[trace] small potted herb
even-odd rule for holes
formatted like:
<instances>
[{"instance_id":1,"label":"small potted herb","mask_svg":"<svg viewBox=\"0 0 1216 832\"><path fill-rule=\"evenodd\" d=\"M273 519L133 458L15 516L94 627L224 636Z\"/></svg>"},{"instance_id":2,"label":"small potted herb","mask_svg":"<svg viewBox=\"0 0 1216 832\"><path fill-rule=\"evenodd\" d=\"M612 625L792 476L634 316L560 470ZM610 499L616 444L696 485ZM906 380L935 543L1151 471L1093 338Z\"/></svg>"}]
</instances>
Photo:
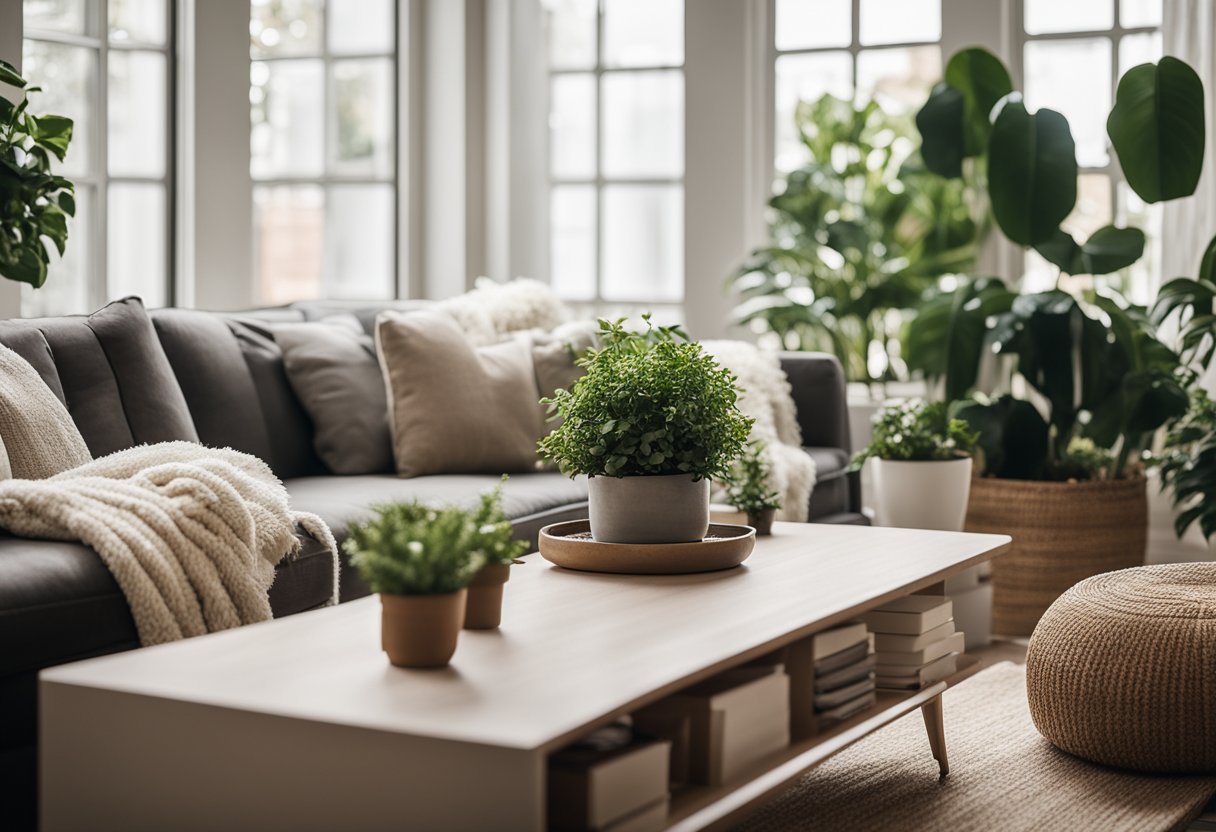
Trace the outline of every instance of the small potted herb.
<instances>
[{"instance_id":1,"label":"small potted herb","mask_svg":"<svg viewBox=\"0 0 1216 832\"><path fill-rule=\"evenodd\" d=\"M472 518L476 531L474 544L485 558L485 565L478 571L469 585L464 624L465 629L495 629L500 625L504 587L510 576L510 568L529 547L526 541L514 539L513 529L501 506L501 485L490 492L483 494Z\"/></svg>"},{"instance_id":2,"label":"small potted herb","mask_svg":"<svg viewBox=\"0 0 1216 832\"><path fill-rule=\"evenodd\" d=\"M355 569L382 598L382 647L393 665L414 668L446 667L454 653L464 620L468 585L487 560L481 549L481 534L473 511L457 508L435 509L413 501L379 506L373 519L353 525L343 547Z\"/></svg>"},{"instance_id":3,"label":"small potted herb","mask_svg":"<svg viewBox=\"0 0 1216 832\"><path fill-rule=\"evenodd\" d=\"M677 327L654 326L645 315L646 330L637 334L624 328L624 319L600 322L601 348L587 351L578 363L587 372L568 390L559 390L544 402L564 421L537 445L543 458L556 462L564 473L588 475L590 528L595 541L618 543L668 543L701 540L709 528L710 478L722 479L747 442L752 420L740 413L735 377Z\"/></svg>"},{"instance_id":4,"label":"small potted herb","mask_svg":"<svg viewBox=\"0 0 1216 832\"><path fill-rule=\"evenodd\" d=\"M859 470L866 461L872 459L877 520L879 525L961 531L966 517L972 472L972 458L979 436L970 430L965 422L950 417L945 403L911 399L888 402L875 416L871 443L853 459L852 470Z\"/></svg>"},{"instance_id":5,"label":"small potted herb","mask_svg":"<svg viewBox=\"0 0 1216 832\"><path fill-rule=\"evenodd\" d=\"M781 506L781 497L770 487L771 467L765 456L765 444L757 441L749 444L732 466L725 479L727 497L736 511L747 512L748 524L756 529L757 535L770 535L776 512Z\"/></svg>"}]
</instances>

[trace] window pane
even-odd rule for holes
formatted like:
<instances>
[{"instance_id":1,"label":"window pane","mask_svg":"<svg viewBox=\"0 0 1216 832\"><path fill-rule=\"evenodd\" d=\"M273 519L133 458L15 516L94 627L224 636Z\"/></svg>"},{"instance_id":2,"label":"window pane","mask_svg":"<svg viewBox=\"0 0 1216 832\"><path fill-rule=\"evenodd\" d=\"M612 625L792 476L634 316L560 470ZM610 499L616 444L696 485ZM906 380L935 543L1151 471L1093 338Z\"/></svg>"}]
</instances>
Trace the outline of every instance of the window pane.
<instances>
[{"instance_id":1,"label":"window pane","mask_svg":"<svg viewBox=\"0 0 1216 832\"><path fill-rule=\"evenodd\" d=\"M1119 47L1119 72L1121 76L1134 66L1146 63L1156 63L1163 55L1162 36L1159 32L1128 35L1121 39Z\"/></svg>"},{"instance_id":2,"label":"window pane","mask_svg":"<svg viewBox=\"0 0 1216 832\"><path fill-rule=\"evenodd\" d=\"M394 296L395 290L393 242L395 238L394 192L392 185L342 185L331 187L327 193L326 212L324 275L322 296L329 298L360 299L380 299Z\"/></svg>"},{"instance_id":3,"label":"window pane","mask_svg":"<svg viewBox=\"0 0 1216 832\"><path fill-rule=\"evenodd\" d=\"M1146 204L1125 183L1119 182L1118 189L1117 222L1121 225L1131 225L1141 228L1146 233L1146 244L1144 256L1130 267L1128 284L1123 288L1133 302L1141 304L1151 303L1162 280L1162 203Z\"/></svg>"},{"instance_id":4,"label":"window pane","mask_svg":"<svg viewBox=\"0 0 1216 832\"><path fill-rule=\"evenodd\" d=\"M597 0L547 0L544 5L547 10L547 29L550 66L555 69L573 69L592 68L596 61Z\"/></svg>"},{"instance_id":5,"label":"window pane","mask_svg":"<svg viewBox=\"0 0 1216 832\"><path fill-rule=\"evenodd\" d=\"M875 99L885 111L896 114L915 112L923 105L933 84L943 76L940 46L930 46L868 50L859 53L857 67L857 97L862 100Z\"/></svg>"},{"instance_id":6,"label":"window pane","mask_svg":"<svg viewBox=\"0 0 1216 832\"><path fill-rule=\"evenodd\" d=\"M1148 26L1160 26L1162 22L1162 0L1120 0L1120 22L1122 27L1129 28Z\"/></svg>"},{"instance_id":7,"label":"window pane","mask_svg":"<svg viewBox=\"0 0 1216 832\"><path fill-rule=\"evenodd\" d=\"M794 121L796 107L799 101L816 101L826 93L847 100L853 96L852 75L852 56L847 52L825 52L814 54L786 55L777 58L775 69L775 165L778 170L789 171L798 167L807 157Z\"/></svg>"},{"instance_id":8,"label":"window pane","mask_svg":"<svg viewBox=\"0 0 1216 832\"><path fill-rule=\"evenodd\" d=\"M1061 225L1082 242L1097 230L1112 223L1112 192L1110 176L1100 173L1079 175L1077 202L1072 212Z\"/></svg>"},{"instance_id":9,"label":"window pane","mask_svg":"<svg viewBox=\"0 0 1216 832\"><path fill-rule=\"evenodd\" d=\"M590 185L555 186L552 190L550 204L550 266L551 284L560 297L572 300L593 300L596 292L596 189Z\"/></svg>"},{"instance_id":10,"label":"window pane","mask_svg":"<svg viewBox=\"0 0 1216 832\"><path fill-rule=\"evenodd\" d=\"M323 171L323 111L319 104L323 81L323 63L319 60L293 60L289 61L257 62L251 63L251 172L254 177L297 176L320 176Z\"/></svg>"},{"instance_id":11,"label":"window pane","mask_svg":"<svg viewBox=\"0 0 1216 832\"><path fill-rule=\"evenodd\" d=\"M860 44L867 45L941 40L941 0L861 0L859 27Z\"/></svg>"},{"instance_id":12,"label":"window pane","mask_svg":"<svg viewBox=\"0 0 1216 832\"><path fill-rule=\"evenodd\" d=\"M553 176L559 178L592 178L595 174L596 111L595 104L596 85L594 75L555 75L551 81L550 143L550 169Z\"/></svg>"},{"instance_id":13,"label":"window pane","mask_svg":"<svg viewBox=\"0 0 1216 832\"><path fill-rule=\"evenodd\" d=\"M109 169L111 174L156 177L165 175L167 130L166 61L164 53L114 50L109 53L108 123L109 127Z\"/></svg>"},{"instance_id":14,"label":"window pane","mask_svg":"<svg viewBox=\"0 0 1216 832\"><path fill-rule=\"evenodd\" d=\"M337 60L332 66L333 90L330 105L333 109L330 120L330 162L333 172L346 175L391 176L393 168L393 94L392 61L388 59Z\"/></svg>"},{"instance_id":15,"label":"window pane","mask_svg":"<svg viewBox=\"0 0 1216 832\"><path fill-rule=\"evenodd\" d=\"M332 52L340 54L363 54L392 53L395 42L395 23L392 0L329 0L328 31L329 48Z\"/></svg>"},{"instance_id":16,"label":"window pane","mask_svg":"<svg viewBox=\"0 0 1216 832\"><path fill-rule=\"evenodd\" d=\"M1089 167L1105 165L1108 160L1105 124L1111 105L1112 95L1110 77L1111 41L1105 38L1068 40L1034 41L1027 43L1025 49L1025 94L1029 109L1049 108L1060 112L1067 117L1075 140L1078 164Z\"/></svg>"},{"instance_id":17,"label":"window pane","mask_svg":"<svg viewBox=\"0 0 1216 832\"><path fill-rule=\"evenodd\" d=\"M318 185L295 185L291 186L257 186L253 190L254 208L255 278L259 301L266 304L276 304L319 297L321 292L321 272L323 256L324 193Z\"/></svg>"},{"instance_id":18,"label":"window pane","mask_svg":"<svg viewBox=\"0 0 1216 832\"><path fill-rule=\"evenodd\" d=\"M63 259L52 251L48 277L42 288L34 289L28 285L21 286L21 314L25 317L82 313L90 311L93 306L88 289L88 265L92 262L93 248L91 229L94 213L95 196L92 186L76 185L76 215L67 219L69 234Z\"/></svg>"},{"instance_id":19,"label":"window pane","mask_svg":"<svg viewBox=\"0 0 1216 832\"><path fill-rule=\"evenodd\" d=\"M86 30L87 22L86 6L87 0L23 0L23 20L25 29L39 29L78 34L89 34Z\"/></svg>"},{"instance_id":20,"label":"window pane","mask_svg":"<svg viewBox=\"0 0 1216 832\"><path fill-rule=\"evenodd\" d=\"M134 294L140 296L147 307L159 307L167 304L166 251L167 226L165 188L158 184L115 183L109 186L108 205L107 277L107 298L112 299Z\"/></svg>"},{"instance_id":21,"label":"window pane","mask_svg":"<svg viewBox=\"0 0 1216 832\"><path fill-rule=\"evenodd\" d=\"M1092 31L1110 29L1114 23L1113 0L1025 0L1025 31L1031 35L1045 33L1077 31Z\"/></svg>"},{"instance_id":22,"label":"window pane","mask_svg":"<svg viewBox=\"0 0 1216 832\"><path fill-rule=\"evenodd\" d=\"M603 172L605 176L681 176L683 169L684 118L683 107L683 76L681 71L611 72L603 76L603 123L601 127L603 146Z\"/></svg>"},{"instance_id":23,"label":"window pane","mask_svg":"<svg viewBox=\"0 0 1216 832\"><path fill-rule=\"evenodd\" d=\"M852 41L852 0L776 0L775 37L776 49L782 50L842 46L848 47Z\"/></svg>"},{"instance_id":24,"label":"window pane","mask_svg":"<svg viewBox=\"0 0 1216 832\"><path fill-rule=\"evenodd\" d=\"M678 65L684 62L684 27L683 0L603 0L604 16L604 64L608 66L635 67Z\"/></svg>"},{"instance_id":25,"label":"window pane","mask_svg":"<svg viewBox=\"0 0 1216 832\"><path fill-rule=\"evenodd\" d=\"M683 294L683 195L681 186L608 185L603 188L604 226L602 296L609 301L680 301Z\"/></svg>"},{"instance_id":26,"label":"window pane","mask_svg":"<svg viewBox=\"0 0 1216 832\"><path fill-rule=\"evenodd\" d=\"M252 0L250 29L251 45L251 56L255 58L262 57L319 54L322 50L322 0Z\"/></svg>"},{"instance_id":27,"label":"window pane","mask_svg":"<svg viewBox=\"0 0 1216 832\"><path fill-rule=\"evenodd\" d=\"M96 173L93 157L94 133L93 108L90 104L97 99L96 71L98 54L93 49L28 40L24 43L24 77L32 83L43 87L42 91L31 95L30 109L37 114L58 114L74 119L73 135L64 164L55 171L67 175Z\"/></svg>"},{"instance_id":28,"label":"window pane","mask_svg":"<svg viewBox=\"0 0 1216 832\"><path fill-rule=\"evenodd\" d=\"M160 45L165 44L167 39L167 0L109 0L108 10L110 37L112 41L132 41Z\"/></svg>"}]
</instances>

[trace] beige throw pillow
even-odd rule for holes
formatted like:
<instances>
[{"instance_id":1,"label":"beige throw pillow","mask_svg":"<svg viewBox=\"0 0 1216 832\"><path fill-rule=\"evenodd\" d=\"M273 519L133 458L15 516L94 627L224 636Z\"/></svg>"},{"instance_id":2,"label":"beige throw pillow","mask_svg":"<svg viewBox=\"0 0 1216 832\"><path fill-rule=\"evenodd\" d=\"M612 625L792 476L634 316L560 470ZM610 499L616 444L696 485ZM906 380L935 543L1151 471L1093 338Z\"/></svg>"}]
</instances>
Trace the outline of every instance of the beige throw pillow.
<instances>
[{"instance_id":1,"label":"beige throw pillow","mask_svg":"<svg viewBox=\"0 0 1216 832\"><path fill-rule=\"evenodd\" d=\"M397 474L407 477L444 473L510 473L537 470L536 443L543 429L529 343L519 340L474 348L451 317L441 313L403 314L386 310L376 320L376 344L385 381Z\"/></svg>"},{"instance_id":2,"label":"beige throw pillow","mask_svg":"<svg viewBox=\"0 0 1216 832\"><path fill-rule=\"evenodd\" d=\"M19 479L43 479L92 461L92 457L79 431L65 407L28 362L10 348L0 346L0 432L12 477Z\"/></svg>"}]
</instances>

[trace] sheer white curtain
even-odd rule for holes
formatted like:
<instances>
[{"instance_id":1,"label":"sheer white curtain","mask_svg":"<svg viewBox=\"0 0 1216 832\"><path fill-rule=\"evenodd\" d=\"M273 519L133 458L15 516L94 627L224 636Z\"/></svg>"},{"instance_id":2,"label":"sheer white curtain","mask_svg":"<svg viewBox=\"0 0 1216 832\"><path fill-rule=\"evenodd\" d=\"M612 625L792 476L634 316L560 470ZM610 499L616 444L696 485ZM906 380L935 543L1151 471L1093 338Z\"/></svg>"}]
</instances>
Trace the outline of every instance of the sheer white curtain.
<instances>
[{"instance_id":1,"label":"sheer white curtain","mask_svg":"<svg viewBox=\"0 0 1216 832\"><path fill-rule=\"evenodd\" d=\"M1203 81L1207 99L1206 120L1206 148L1204 166L1198 188L1193 196L1165 203L1163 229L1163 281L1182 276L1195 277L1204 248L1216 233L1216 120L1213 108L1216 103L1216 4L1209 0L1164 0L1163 35L1164 54L1175 56L1192 66Z\"/></svg>"}]
</instances>

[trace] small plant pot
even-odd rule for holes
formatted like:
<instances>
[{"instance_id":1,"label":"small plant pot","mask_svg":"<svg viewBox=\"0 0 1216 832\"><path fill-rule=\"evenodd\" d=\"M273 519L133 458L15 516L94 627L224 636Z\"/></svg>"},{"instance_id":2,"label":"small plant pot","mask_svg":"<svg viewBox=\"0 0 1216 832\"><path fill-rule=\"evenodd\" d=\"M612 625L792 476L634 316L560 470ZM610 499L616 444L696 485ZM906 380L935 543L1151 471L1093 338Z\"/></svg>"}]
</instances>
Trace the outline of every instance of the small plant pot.
<instances>
[{"instance_id":1,"label":"small plant pot","mask_svg":"<svg viewBox=\"0 0 1216 832\"><path fill-rule=\"evenodd\" d=\"M757 512L748 512L747 519L747 524L753 527L756 531L757 536L768 536L772 534L772 528L776 513L776 509L769 508L761 510Z\"/></svg>"},{"instance_id":2,"label":"small plant pot","mask_svg":"<svg viewBox=\"0 0 1216 832\"><path fill-rule=\"evenodd\" d=\"M620 477L596 476L588 480L590 531L596 542L634 544L695 542L704 539L709 527L710 483L708 479L695 480L689 475L669 475Z\"/></svg>"},{"instance_id":3,"label":"small plant pot","mask_svg":"<svg viewBox=\"0 0 1216 832\"><path fill-rule=\"evenodd\" d=\"M412 596L381 594L382 612L381 642L382 648L394 666L410 668L440 668L448 665L456 649L458 637L465 617L467 590L463 588L455 593Z\"/></svg>"},{"instance_id":4,"label":"small plant pot","mask_svg":"<svg viewBox=\"0 0 1216 832\"><path fill-rule=\"evenodd\" d=\"M968 457L952 460L918 461L873 459L874 495L877 525L893 527L962 531L966 516L971 483L972 459Z\"/></svg>"},{"instance_id":5,"label":"small plant pot","mask_svg":"<svg viewBox=\"0 0 1216 832\"><path fill-rule=\"evenodd\" d=\"M498 628L501 622L502 601L505 584L510 578L510 564L490 564L480 570L469 585L463 628L473 630L484 630Z\"/></svg>"}]
</instances>

